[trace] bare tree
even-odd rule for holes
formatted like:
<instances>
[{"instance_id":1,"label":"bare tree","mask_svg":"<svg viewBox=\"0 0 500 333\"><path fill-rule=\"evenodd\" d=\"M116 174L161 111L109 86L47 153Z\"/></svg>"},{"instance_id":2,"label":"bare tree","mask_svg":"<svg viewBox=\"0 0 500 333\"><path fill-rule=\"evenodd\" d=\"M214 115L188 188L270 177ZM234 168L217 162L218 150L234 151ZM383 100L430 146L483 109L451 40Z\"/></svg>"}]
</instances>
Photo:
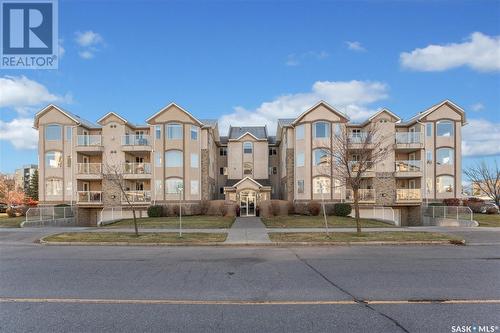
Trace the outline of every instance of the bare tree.
<instances>
[{"instance_id":1,"label":"bare tree","mask_svg":"<svg viewBox=\"0 0 500 333\"><path fill-rule=\"evenodd\" d=\"M103 166L102 173L103 179L107 180L117 188L119 189L121 194L125 199L133 214L133 219L135 235L137 237L139 236L138 227L136 216L136 210L134 203L130 199L125 186L125 181L122 168L120 164L114 163L104 163Z\"/></svg>"},{"instance_id":2,"label":"bare tree","mask_svg":"<svg viewBox=\"0 0 500 333\"><path fill-rule=\"evenodd\" d=\"M389 152L388 145L392 144L390 138L383 136L379 129L378 123L371 123L363 128L361 132L351 133L346 126L340 126L336 132L332 136L331 147L329 146L330 142L325 142L324 146L316 147L323 151L323 158L324 162L320 161L321 168L318 169L323 176L331 176L338 181L338 185L331 184L331 189L339 185L351 189L353 193L353 202L355 214L357 233L361 233L360 213L359 210L360 192L366 172L372 170L373 166L384 159Z\"/></svg>"},{"instance_id":3,"label":"bare tree","mask_svg":"<svg viewBox=\"0 0 500 333\"><path fill-rule=\"evenodd\" d=\"M465 169L464 172L465 175L471 183L472 187L476 186L482 192L496 203L496 205L500 205L500 169L497 160L494 161L493 165L489 166L484 160L475 164L475 165Z\"/></svg>"}]
</instances>

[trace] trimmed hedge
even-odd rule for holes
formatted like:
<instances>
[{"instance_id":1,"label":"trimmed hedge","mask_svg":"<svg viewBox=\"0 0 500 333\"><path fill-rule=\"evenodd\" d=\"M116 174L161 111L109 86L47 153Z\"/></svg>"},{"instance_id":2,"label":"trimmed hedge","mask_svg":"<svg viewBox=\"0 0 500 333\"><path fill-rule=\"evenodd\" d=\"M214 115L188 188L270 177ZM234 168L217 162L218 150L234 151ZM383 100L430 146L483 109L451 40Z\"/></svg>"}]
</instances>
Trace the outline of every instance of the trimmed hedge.
<instances>
[{"instance_id":1,"label":"trimmed hedge","mask_svg":"<svg viewBox=\"0 0 500 333\"><path fill-rule=\"evenodd\" d=\"M309 213L313 216L318 216L321 210L321 204L316 201L310 201L308 204L308 209Z\"/></svg>"},{"instance_id":2,"label":"trimmed hedge","mask_svg":"<svg viewBox=\"0 0 500 333\"><path fill-rule=\"evenodd\" d=\"M460 199L456 198L448 198L443 200L444 205L449 206L460 206Z\"/></svg>"},{"instance_id":3,"label":"trimmed hedge","mask_svg":"<svg viewBox=\"0 0 500 333\"><path fill-rule=\"evenodd\" d=\"M333 207L333 214L336 216L348 216L352 211L352 207L350 204L346 203L335 203Z\"/></svg>"},{"instance_id":4,"label":"trimmed hedge","mask_svg":"<svg viewBox=\"0 0 500 333\"><path fill-rule=\"evenodd\" d=\"M148 217L161 217L162 215L162 206L158 205L152 205L148 207L147 211Z\"/></svg>"}]
</instances>

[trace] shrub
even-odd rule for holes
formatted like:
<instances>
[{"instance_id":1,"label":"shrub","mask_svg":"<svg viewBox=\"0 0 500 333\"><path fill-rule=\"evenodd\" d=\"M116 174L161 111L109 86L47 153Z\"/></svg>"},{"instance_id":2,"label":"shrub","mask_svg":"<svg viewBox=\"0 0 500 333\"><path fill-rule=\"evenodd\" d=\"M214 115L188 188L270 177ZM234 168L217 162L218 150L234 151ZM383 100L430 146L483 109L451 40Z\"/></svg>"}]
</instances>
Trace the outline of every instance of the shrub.
<instances>
[{"instance_id":1,"label":"shrub","mask_svg":"<svg viewBox=\"0 0 500 333\"><path fill-rule=\"evenodd\" d=\"M310 214L310 215L314 216L318 216L321 210L321 205L316 201L310 201L308 204L308 210Z\"/></svg>"},{"instance_id":2,"label":"shrub","mask_svg":"<svg viewBox=\"0 0 500 333\"><path fill-rule=\"evenodd\" d=\"M279 216L281 211L280 202L276 200L271 200L271 211L273 216Z\"/></svg>"},{"instance_id":3,"label":"shrub","mask_svg":"<svg viewBox=\"0 0 500 333\"><path fill-rule=\"evenodd\" d=\"M25 216L28 209L28 207L24 205L20 205L20 206L11 207L7 208L6 212L9 217L14 217Z\"/></svg>"},{"instance_id":4,"label":"shrub","mask_svg":"<svg viewBox=\"0 0 500 333\"><path fill-rule=\"evenodd\" d=\"M161 217L162 215L162 206L158 205L152 205L148 207L147 212L148 217Z\"/></svg>"},{"instance_id":5,"label":"shrub","mask_svg":"<svg viewBox=\"0 0 500 333\"><path fill-rule=\"evenodd\" d=\"M287 212L290 216L291 215L295 213L294 205L293 202L289 201L287 203Z\"/></svg>"},{"instance_id":6,"label":"shrub","mask_svg":"<svg viewBox=\"0 0 500 333\"><path fill-rule=\"evenodd\" d=\"M466 199L468 200L464 200L464 205L469 207L474 213L480 213L482 207L484 203L484 200L477 198L474 197L470 198Z\"/></svg>"},{"instance_id":7,"label":"shrub","mask_svg":"<svg viewBox=\"0 0 500 333\"><path fill-rule=\"evenodd\" d=\"M335 203L333 207L333 214L336 216L348 216L352 211L352 207L350 204L346 203Z\"/></svg>"},{"instance_id":8,"label":"shrub","mask_svg":"<svg viewBox=\"0 0 500 333\"><path fill-rule=\"evenodd\" d=\"M308 205L304 203L298 202L294 204L294 212L295 214L306 215L310 215L309 208L308 210Z\"/></svg>"},{"instance_id":9,"label":"shrub","mask_svg":"<svg viewBox=\"0 0 500 333\"><path fill-rule=\"evenodd\" d=\"M495 207L488 207L486 211L486 214L497 214L498 212L497 208Z\"/></svg>"},{"instance_id":10,"label":"shrub","mask_svg":"<svg viewBox=\"0 0 500 333\"><path fill-rule=\"evenodd\" d=\"M443 204L447 206L459 206L460 204L460 199L456 198L448 198L443 200Z\"/></svg>"},{"instance_id":11,"label":"shrub","mask_svg":"<svg viewBox=\"0 0 500 333\"><path fill-rule=\"evenodd\" d=\"M441 203L432 202L434 203L429 203L428 206L443 206L443 204Z\"/></svg>"},{"instance_id":12,"label":"shrub","mask_svg":"<svg viewBox=\"0 0 500 333\"><path fill-rule=\"evenodd\" d=\"M202 200L200 204L200 214L205 215L208 213L209 206L209 202L206 200Z\"/></svg>"}]
</instances>

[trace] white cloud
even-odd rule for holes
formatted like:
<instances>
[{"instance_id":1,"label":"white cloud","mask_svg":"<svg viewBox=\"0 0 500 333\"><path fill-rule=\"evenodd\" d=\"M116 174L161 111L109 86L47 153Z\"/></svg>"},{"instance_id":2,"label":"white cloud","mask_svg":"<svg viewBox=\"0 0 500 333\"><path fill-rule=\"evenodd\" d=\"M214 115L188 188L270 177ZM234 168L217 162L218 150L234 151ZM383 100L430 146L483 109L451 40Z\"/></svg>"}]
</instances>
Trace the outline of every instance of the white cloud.
<instances>
[{"instance_id":1,"label":"white cloud","mask_svg":"<svg viewBox=\"0 0 500 333\"><path fill-rule=\"evenodd\" d=\"M65 48L63 46L63 41L64 43L63 39L59 39L58 47L59 49L58 53L59 55L59 59L60 59L64 56L65 52Z\"/></svg>"},{"instance_id":2,"label":"white cloud","mask_svg":"<svg viewBox=\"0 0 500 333\"><path fill-rule=\"evenodd\" d=\"M32 128L33 124L33 118L19 118L13 120L9 122L5 122L0 119L0 140L4 140L8 141L17 149L36 149L38 142L38 132Z\"/></svg>"},{"instance_id":3,"label":"white cloud","mask_svg":"<svg viewBox=\"0 0 500 333\"><path fill-rule=\"evenodd\" d=\"M484 105L482 103L478 102L479 103L472 104L470 107L471 110L477 112L482 111L480 110L484 109Z\"/></svg>"},{"instance_id":4,"label":"white cloud","mask_svg":"<svg viewBox=\"0 0 500 333\"><path fill-rule=\"evenodd\" d=\"M87 60L94 58L96 52L100 51L100 46L104 46L104 40L101 35L95 32L90 30L82 32L75 32L76 36L75 40L81 49L79 52L80 57Z\"/></svg>"},{"instance_id":5,"label":"white cloud","mask_svg":"<svg viewBox=\"0 0 500 333\"><path fill-rule=\"evenodd\" d=\"M288 55L287 58L287 62L286 60L285 65L290 66L297 66L301 64L302 62L310 59L317 60L321 60L325 59L329 57L329 53L325 51L309 51L303 53L297 54L293 53Z\"/></svg>"},{"instance_id":6,"label":"white cloud","mask_svg":"<svg viewBox=\"0 0 500 333\"><path fill-rule=\"evenodd\" d=\"M347 48L350 50L361 52L366 51L366 50L361 44L359 41L346 41Z\"/></svg>"},{"instance_id":7,"label":"white cloud","mask_svg":"<svg viewBox=\"0 0 500 333\"><path fill-rule=\"evenodd\" d=\"M470 119L467 125L462 128L462 152L463 156L483 156L500 155L500 123L496 123L483 119Z\"/></svg>"},{"instance_id":8,"label":"white cloud","mask_svg":"<svg viewBox=\"0 0 500 333\"><path fill-rule=\"evenodd\" d=\"M430 45L424 48L416 49L410 52L404 52L400 54L400 61L402 66L413 70L422 71L442 71L463 66L467 66L475 70L484 72L491 71L500 71L500 36L488 36L479 32L473 32L463 43L453 43L442 45Z\"/></svg>"},{"instance_id":9,"label":"white cloud","mask_svg":"<svg viewBox=\"0 0 500 333\"><path fill-rule=\"evenodd\" d=\"M0 108L5 107L13 108L20 113L25 114L29 111L31 107L43 104L58 102L71 102L71 96L67 95L63 97L52 93L43 85L24 76L5 76L0 78Z\"/></svg>"},{"instance_id":10,"label":"white cloud","mask_svg":"<svg viewBox=\"0 0 500 333\"><path fill-rule=\"evenodd\" d=\"M314 83L310 92L282 95L269 102L265 102L255 109L251 110L239 106L235 107L233 113L227 114L220 117L219 122L221 133L226 133L230 124L234 126L259 125L269 124L268 131L274 132L278 118L294 118L321 100L323 100L349 115L352 120L357 121L368 118L375 110L369 107L370 104L384 99L388 97L388 88L386 84L374 81L318 81Z\"/></svg>"}]
</instances>

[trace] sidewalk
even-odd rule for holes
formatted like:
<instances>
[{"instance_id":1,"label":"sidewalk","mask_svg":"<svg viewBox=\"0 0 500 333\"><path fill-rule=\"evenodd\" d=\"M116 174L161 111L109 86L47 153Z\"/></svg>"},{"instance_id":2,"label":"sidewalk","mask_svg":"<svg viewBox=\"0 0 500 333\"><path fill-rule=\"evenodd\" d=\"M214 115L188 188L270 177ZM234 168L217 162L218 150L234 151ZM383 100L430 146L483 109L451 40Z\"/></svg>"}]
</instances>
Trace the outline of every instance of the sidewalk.
<instances>
[{"instance_id":1,"label":"sidewalk","mask_svg":"<svg viewBox=\"0 0 500 333\"><path fill-rule=\"evenodd\" d=\"M242 244L271 243L266 229L259 217L237 217L235 222L229 230L227 240L223 243L232 244Z\"/></svg>"}]
</instances>

